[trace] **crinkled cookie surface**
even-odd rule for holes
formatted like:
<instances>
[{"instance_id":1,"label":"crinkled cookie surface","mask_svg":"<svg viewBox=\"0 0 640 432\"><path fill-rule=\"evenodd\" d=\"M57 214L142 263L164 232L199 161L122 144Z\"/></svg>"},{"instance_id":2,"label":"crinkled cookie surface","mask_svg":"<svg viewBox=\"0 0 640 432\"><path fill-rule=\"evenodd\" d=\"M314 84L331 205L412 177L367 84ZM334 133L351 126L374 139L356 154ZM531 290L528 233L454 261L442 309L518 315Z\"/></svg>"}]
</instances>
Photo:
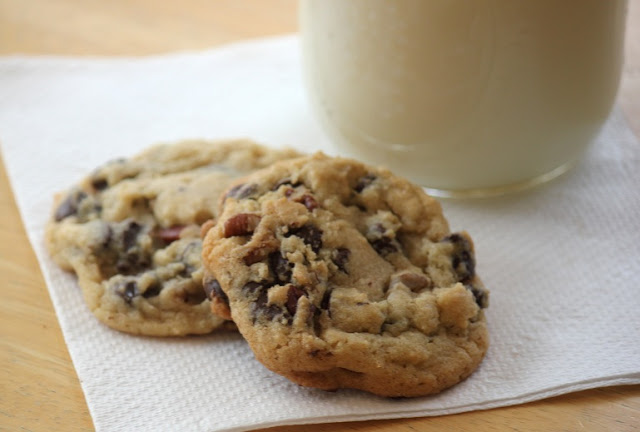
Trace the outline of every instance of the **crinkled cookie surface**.
<instances>
[{"instance_id":1,"label":"crinkled cookie surface","mask_svg":"<svg viewBox=\"0 0 640 432\"><path fill-rule=\"evenodd\" d=\"M158 336L170 336L208 333L219 327L228 327L230 323L213 313L202 287L201 241L200 226L218 215L218 196L236 178L298 154L291 150L272 150L246 140L216 142L190 141L154 146L131 158L111 161L100 167L77 185L57 198L51 219L46 229L46 243L51 256L62 268L75 272L88 307L98 319L114 329L131 333Z\"/></svg>"},{"instance_id":2,"label":"crinkled cookie surface","mask_svg":"<svg viewBox=\"0 0 640 432\"><path fill-rule=\"evenodd\" d=\"M217 314L233 319L261 364L299 384L323 389L356 388L384 396L418 396L438 392L463 380L478 367L488 347L488 332L483 310L488 306L488 294L476 273L473 243L467 232L451 233L438 202L424 193L422 189L388 172L350 160L318 154L275 164L235 183L222 197L220 214L203 243L204 285Z\"/></svg>"}]
</instances>

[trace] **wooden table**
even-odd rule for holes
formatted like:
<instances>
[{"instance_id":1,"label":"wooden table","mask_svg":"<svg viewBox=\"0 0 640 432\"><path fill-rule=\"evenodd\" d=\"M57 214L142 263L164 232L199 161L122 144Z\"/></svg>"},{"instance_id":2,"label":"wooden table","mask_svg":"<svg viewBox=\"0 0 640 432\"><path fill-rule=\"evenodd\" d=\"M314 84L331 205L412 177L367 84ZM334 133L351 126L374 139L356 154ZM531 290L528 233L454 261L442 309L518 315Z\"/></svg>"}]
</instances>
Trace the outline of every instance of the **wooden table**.
<instances>
[{"instance_id":1,"label":"wooden table","mask_svg":"<svg viewBox=\"0 0 640 432\"><path fill-rule=\"evenodd\" d=\"M241 39L293 32L296 28L296 0L0 0L0 54L137 55L182 50L202 49ZM0 302L0 430L21 431L90 431L93 427L79 382L68 353L38 265L26 236L8 184L4 165L0 162L0 271L2 283L2 298ZM331 431L446 431L547 430L631 431L640 426L640 386L621 386L581 392L518 406L441 417L305 426L303 430L312 432ZM626 66L622 86L620 100L626 115L636 134L640 137L640 0L630 0ZM270 432L297 432L302 427L278 427Z\"/></svg>"}]
</instances>

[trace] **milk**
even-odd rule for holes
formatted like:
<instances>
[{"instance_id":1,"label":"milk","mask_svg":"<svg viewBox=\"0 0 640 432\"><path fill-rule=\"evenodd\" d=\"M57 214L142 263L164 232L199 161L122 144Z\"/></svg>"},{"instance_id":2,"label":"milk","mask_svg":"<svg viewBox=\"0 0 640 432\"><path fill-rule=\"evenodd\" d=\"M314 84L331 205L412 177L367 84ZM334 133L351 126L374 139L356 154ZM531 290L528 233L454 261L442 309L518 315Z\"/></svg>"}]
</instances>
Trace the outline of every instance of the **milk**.
<instances>
[{"instance_id":1,"label":"milk","mask_svg":"<svg viewBox=\"0 0 640 432\"><path fill-rule=\"evenodd\" d=\"M382 164L424 186L450 194L507 188L550 177L563 171L581 156L606 120L615 98L621 73L626 0L300 0L300 24L306 80L316 111L341 153L375 164Z\"/></svg>"}]
</instances>

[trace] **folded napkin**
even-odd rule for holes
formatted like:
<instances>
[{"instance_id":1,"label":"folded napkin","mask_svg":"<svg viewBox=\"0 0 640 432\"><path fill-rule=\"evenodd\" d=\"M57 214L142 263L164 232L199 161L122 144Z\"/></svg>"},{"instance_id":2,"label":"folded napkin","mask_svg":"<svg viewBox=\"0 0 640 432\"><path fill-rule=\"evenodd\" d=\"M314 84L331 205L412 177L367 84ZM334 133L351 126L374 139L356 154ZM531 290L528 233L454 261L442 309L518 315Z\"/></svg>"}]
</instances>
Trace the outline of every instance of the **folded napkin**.
<instances>
[{"instance_id":1,"label":"folded napkin","mask_svg":"<svg viewBox=\"0 0 640 432\"><path fill-rule=\"evenodd\" d=\"M331 393L299 387L261 367L239 334L217 334L201 337L158 339L121 334L100 324L86 308L73 276L55 267L43 247L43 228L50 212L54 192L68 187L106 160L131 155L152 144L190 138L250 137L266 144L292 146L308 152L323 149L334 152L310 112L300 77L298 40L295 35L227 46L213 51L131 59L97 59L8 57L0 60L0 136L5 164L24 223L40 264L97 431L237 431L276 425L438 415L516 404L598 386L640 383L640 145L616 109L593 147L577 168L550 184L513 196L481 200L443 202L452 229L469 231L476 241L478 272L491 292L491 305L487 312L492 344L482 365L469 379L437 396L393 401L350 390Z\"/></svg>"}]
</instances>

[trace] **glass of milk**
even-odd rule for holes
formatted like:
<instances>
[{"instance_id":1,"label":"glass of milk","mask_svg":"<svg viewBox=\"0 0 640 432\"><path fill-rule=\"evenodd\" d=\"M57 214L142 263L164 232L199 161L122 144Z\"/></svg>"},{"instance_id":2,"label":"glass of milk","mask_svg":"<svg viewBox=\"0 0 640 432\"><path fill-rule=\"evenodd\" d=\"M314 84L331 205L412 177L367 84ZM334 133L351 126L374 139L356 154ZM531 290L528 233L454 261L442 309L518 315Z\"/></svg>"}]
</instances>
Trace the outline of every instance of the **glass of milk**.
<instances>
[{"instance_id":1,"label":"glass of milk","mask_svg":"<svg viewBox=\"0 0 640 432\"><path fill-rule=\"evenodd\" d=\"M313 105L340 154L384 166L442 196L481 196L501 193L546 181L566 171L580 158L607 118L615 99L621 74L627 0L301 0L299 7L305 77Z\"/></svg>"}]
</instances>

